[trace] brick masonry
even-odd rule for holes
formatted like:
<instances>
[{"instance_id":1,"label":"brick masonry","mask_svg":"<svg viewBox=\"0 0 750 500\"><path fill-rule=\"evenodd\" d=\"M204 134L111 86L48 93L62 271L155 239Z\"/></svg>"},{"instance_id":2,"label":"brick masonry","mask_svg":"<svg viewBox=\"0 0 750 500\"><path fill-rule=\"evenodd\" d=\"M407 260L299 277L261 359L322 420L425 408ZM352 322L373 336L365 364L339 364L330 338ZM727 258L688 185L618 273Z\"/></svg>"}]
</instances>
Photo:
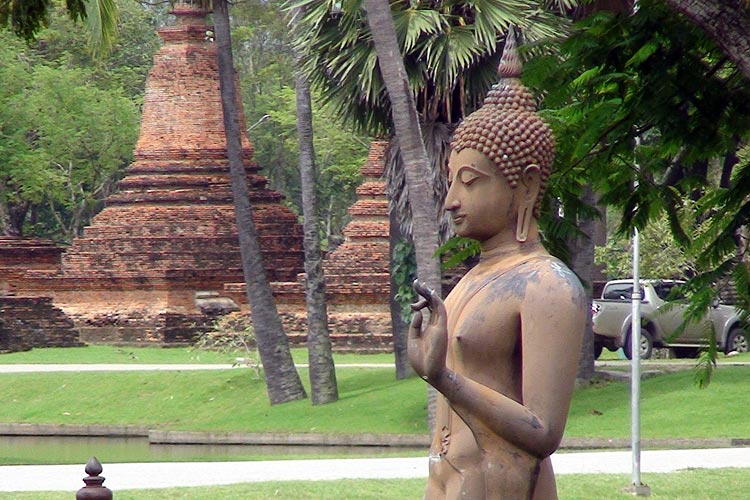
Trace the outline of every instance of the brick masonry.
<instances>
[{"instance_id":1,"label":"brick masonry","mask_svg":"<svg viewBox=\"0 0 750 500\"><path fill-rule=\"evenodd\" d=\"M28 270L53 271L60 269L63 248L49 241L34 239L29 239L13 237L0 237L0 295L14 294L17 290L21 279Z\"/></svg>"},{"instance_id":2,"label":"brick masonry","mask_svg":"<svg viewBox=\"0 0 750 500\"><path fill-rule=\"evenodd\" d=\"M59 269L63 249L49 241L11 237L0 237L0 352L10 352L26 350L36 347L63 347L80 345L79 332L70 318L60 309L52 304L52 297L34 297L19 295L19 286L25 273L30 270L51 271Z\"/></svg>"},{"instance_id":3,"label":"brick masonry","mask_svg":"<svg viewBox=\"0 0 750 500\"><path fill-rule=\"evenodd\" d=\"M349 210L351 220L344 229L345 242L325 257L323 264L325 275L330 334L334 346L339 349L353 349L384 350L392 348L392 333L389 306L390 281L389 274L389 227L388 204L384 179L386 142L376 141L371 143L367 161L360 169L365 181L357 188L358 200ZM271 283L282 319L292 343L303 343L306 333L305 291L302 277L297 282ZM244 303L244 283L225 284L226 293L240 303Z\"/></svg>"},{"instance_id":4,"label":"brick masonry","mask_svg":"<svg viewBox=\"0 0 750 500\"><path fill-rule=\"evenodd\" d=\"M79 333L71 319L60 309L53 305L51 297L32 297L0 296L0 352L12 352L26 350L36 347L70 347L84 345L80 342Z\"/></svg>"}]
</instances>

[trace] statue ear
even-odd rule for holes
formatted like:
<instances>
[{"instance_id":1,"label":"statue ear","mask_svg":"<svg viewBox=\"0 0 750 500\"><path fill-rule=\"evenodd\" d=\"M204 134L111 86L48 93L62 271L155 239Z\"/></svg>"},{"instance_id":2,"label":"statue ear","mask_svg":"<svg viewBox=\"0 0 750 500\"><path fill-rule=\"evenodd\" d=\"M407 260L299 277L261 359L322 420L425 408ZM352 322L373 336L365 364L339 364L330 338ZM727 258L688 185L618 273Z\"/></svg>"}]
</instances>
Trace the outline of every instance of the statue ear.
<instances>
[{"instance_id":1,"label":"statue ear","mask_svg":"<svg viewBox=\"0 0 750 500\"><path fill-rule=\"evenodd\" d=\"M516 239L520 242L525 242L527 238L529 229L533 215L534 209L541 185L541 171L537 164L530 164L523 169L520 178L520 183L516 186L519 191L520 198L517 223Z\"/></svg>"},{"instance_id":2,"label":"statue ear","mask_svg":"<svg viewBox=\"0 0 750 500\"><path fill-rule=\"evenodd\" d=\"M523 190L523 195L524 200L527 198L531 198L535 203L541 186L541 170L538 165L533 163L526 166L523 170L520 177L521 184L517 186Z\"/></svg>"}]
</instances>

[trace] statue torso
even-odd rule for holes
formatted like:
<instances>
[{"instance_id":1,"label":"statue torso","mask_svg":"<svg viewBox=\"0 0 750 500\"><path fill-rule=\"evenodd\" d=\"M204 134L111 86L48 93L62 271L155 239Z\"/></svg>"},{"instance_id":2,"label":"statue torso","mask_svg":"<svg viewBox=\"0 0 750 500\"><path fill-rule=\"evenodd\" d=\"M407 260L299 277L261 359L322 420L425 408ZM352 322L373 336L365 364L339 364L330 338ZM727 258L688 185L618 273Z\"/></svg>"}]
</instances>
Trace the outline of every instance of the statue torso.
<instances>
[{"instance_id":1,"label":"statue torso","mask_svg":"<svg viewBox=\"0 0 750 500\"><path fill-rule=\"evenodd\" d=\"M485 259L465 275L446 299L449 339L447 358L447 367L522 404L521 325L519 312L528 287L537 290L551 267L561 267L560 262L542 250L506 258ZM446 498L455 498L450 492L470 498L530 498L540 461L487 429L476 429L474 433L451 408L445 399L439 394L436 416L435 436L431 449L431 473L446 480ZM502 496L504 491L517 491L522 496Z\"/></svg>"}]
</instances>

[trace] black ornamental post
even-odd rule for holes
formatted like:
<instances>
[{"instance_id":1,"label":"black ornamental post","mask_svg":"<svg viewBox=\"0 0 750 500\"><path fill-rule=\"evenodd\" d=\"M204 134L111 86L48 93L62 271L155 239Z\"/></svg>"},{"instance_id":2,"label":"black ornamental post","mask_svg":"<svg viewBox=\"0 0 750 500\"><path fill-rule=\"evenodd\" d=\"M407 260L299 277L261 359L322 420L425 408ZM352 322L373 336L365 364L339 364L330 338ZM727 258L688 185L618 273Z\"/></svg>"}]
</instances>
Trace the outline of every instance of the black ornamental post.
<instances>
[{"instance_id":1,"label":"black ornamental post","mask_svg":"<svg viewBox=\"0 0 750 500\"><path fill-rule=\"evenodd\" d=\"M105 478L100 476L103 469L101 464L96 457L91 457L87 463L85 469L88 476L82 479L86 485L77 491L76 496L76 500L112 500L113 496L112 491L103 485Z\"/></svg>"}]
</instances>

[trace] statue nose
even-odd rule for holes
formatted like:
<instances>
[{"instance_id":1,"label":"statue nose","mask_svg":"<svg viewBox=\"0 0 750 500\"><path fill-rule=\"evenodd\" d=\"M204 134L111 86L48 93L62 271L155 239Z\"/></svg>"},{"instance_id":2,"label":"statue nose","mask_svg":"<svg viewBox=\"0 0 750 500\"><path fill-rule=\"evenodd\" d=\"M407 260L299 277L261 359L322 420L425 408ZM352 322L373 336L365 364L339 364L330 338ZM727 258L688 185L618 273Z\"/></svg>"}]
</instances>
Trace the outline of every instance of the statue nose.
<instances>
[{"instance_id":1,"label":"statue nose","mask_svg":"<svg viewBox=\"0 0 750 500\"><path fill-rule=\"evenodd\" d=\"M447 211L454 211L460 208L460 203L458 199L452 196L451 197L450 191L448 195L446 198L444 205L444 209Z\"/></svg>"}]
</instances>

